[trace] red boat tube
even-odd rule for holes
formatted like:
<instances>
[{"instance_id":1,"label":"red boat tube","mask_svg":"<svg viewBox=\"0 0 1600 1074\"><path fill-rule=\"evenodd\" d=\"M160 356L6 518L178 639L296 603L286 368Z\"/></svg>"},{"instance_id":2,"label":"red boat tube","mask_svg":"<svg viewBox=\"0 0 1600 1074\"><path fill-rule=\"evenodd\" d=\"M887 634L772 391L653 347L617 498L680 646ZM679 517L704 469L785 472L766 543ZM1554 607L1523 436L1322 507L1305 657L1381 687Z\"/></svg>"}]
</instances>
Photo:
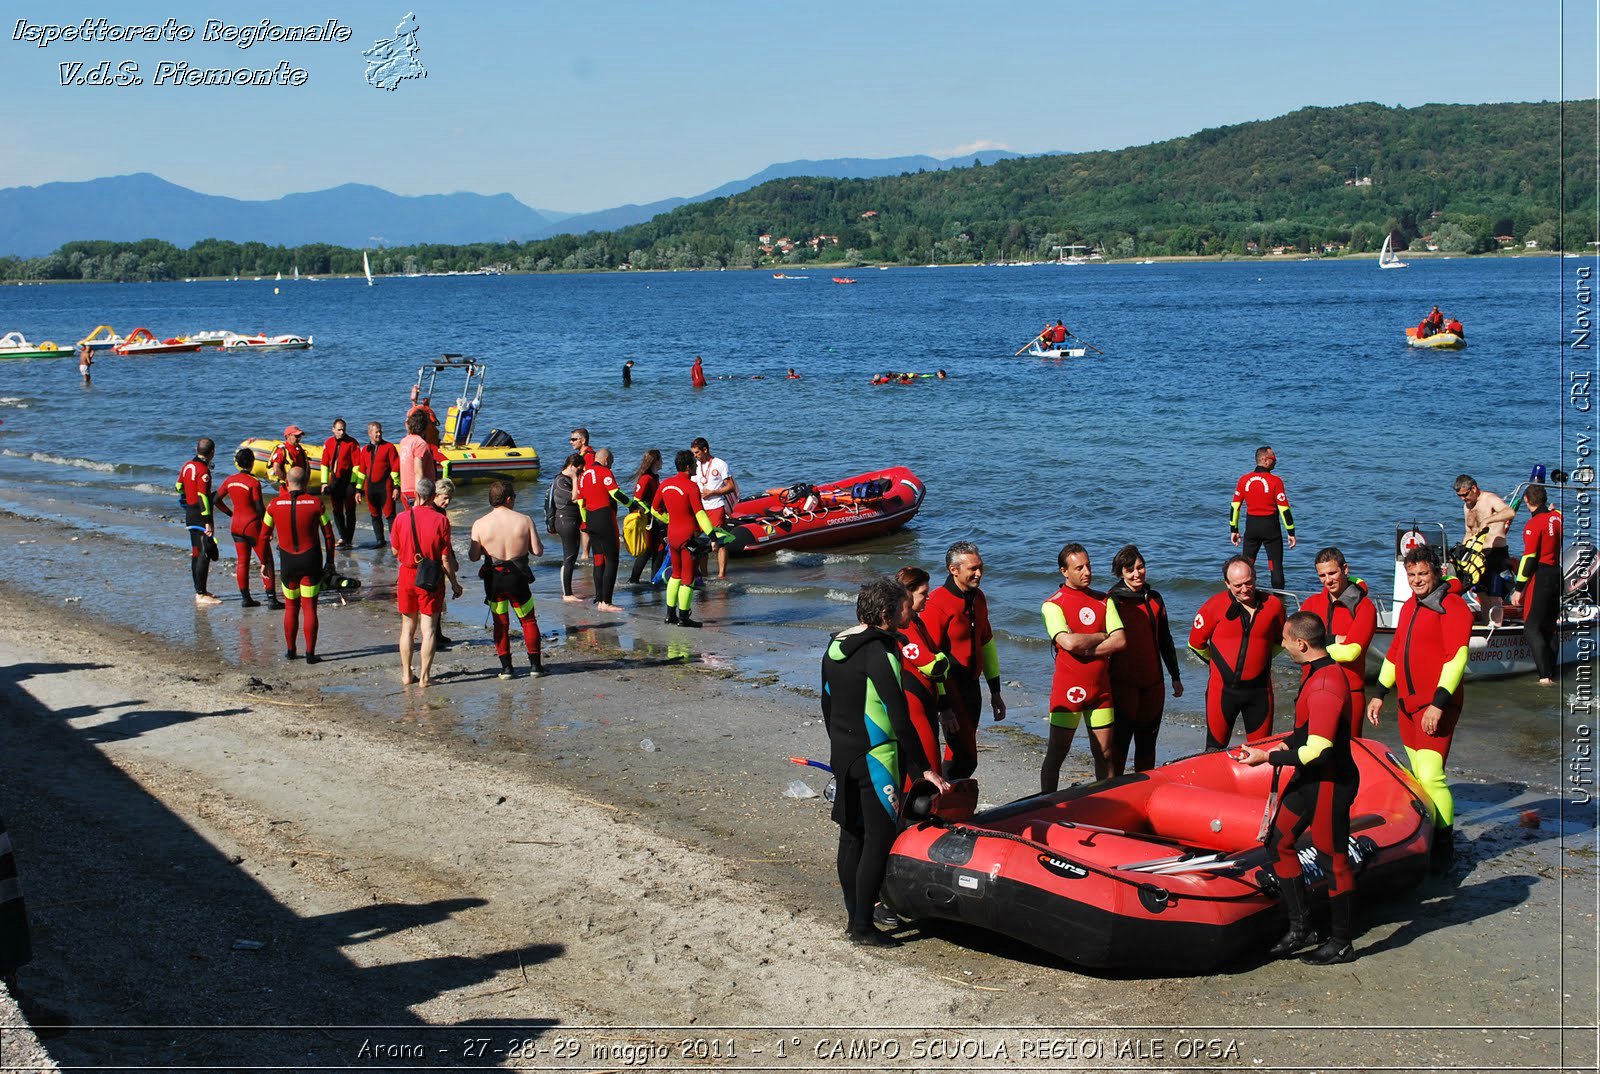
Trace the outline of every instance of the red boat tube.
<instances>
[{"instance_id":1,"label":"red boat tube","mask_svg":"<svg viewBox=\"0 0 1600 1074\"><path fill-rule=\"evenodd\" d=\"M782 548L805 550L829 547L884 534L899 528L917 514L925 494L925 485L906 467L892 467L822 484L801 483L738 502L724 526L735 536L730 550L741 555L767 554Z\"/></svg>"},{"instance_id":2,"label":"red boat tube","mask_svg":"<svg viewBox=\"0 0 1600 1074\"><path fill-rule=\"evenodd\" d=\"M1204 972L1251 949L1264 951L1284 925L1269 853L1258 838L1271 780L1271 766L1241 766L1224 751L1187 757L1145 773L1021 800L962 820L936 817L906 828L894 844L883 891L885 902L904 917L964 921L1017 939L1085 967ZM1433 829L1432 806L1406 769L1381 743L1363 739L1351 743L1362 781L1351 814L1351 862L1360 892L1413 885L1426 876ZM1301 856L1312 891L1325 890L1328 877L1306 840Z\"/></svg>"}]
</instances>

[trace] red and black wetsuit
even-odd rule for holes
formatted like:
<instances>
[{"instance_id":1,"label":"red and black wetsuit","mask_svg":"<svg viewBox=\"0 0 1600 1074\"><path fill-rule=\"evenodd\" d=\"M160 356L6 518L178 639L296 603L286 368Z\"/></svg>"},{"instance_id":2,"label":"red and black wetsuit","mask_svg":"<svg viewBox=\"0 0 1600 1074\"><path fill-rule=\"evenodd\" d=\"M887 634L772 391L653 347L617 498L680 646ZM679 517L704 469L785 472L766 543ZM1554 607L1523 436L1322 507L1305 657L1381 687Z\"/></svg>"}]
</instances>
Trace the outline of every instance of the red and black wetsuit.
<instances>
[{"instance_id":1,"label":"red and black wetsuit","mask_svg":"<svg viewBox=\"0 0 1600 1074\"><path fill-rule=\"evenodd\" d=\"M206 594L210 561L205 545L207 530L213 526L212 477L208 461L196 455L181 468L175 486L179 494L191 543L191 573L196 595Z\"/></svg>"},{"instance_id":2,"label":"red and black wetsuit","mask_svg":"<svg viewBox=\"0 0 1600 1074\"><path fill-rule=\"evenodd\" d=\"M337 437L331 436L325 441L321 458L324 476L333 516L341 543L348 548L352 540L355 524L355 503L356 487L355 478L361 446L354 438L345 434Z\"/></svg>"},{"instance_id":3,"label":"red and black wetsuit","mask_svg":"<svg viewBox=\"0 0 1600 1074\"><path fill-rule=\"evenodd\" d=\"M1068 332L1064 325L1059 323L1050 329L1050 335L1051 341L1058 346L1065 343Z\"/></svg>"},{"instance_id":4,"label":"red and black wetsuit","mask_svg":"<svg viewBox=\"0 0 1600 1074\"><path fill-rule=\"evenodd\" d=\"M949 577L943 585L931 591L920 617L932 645L950 659L946 698L953 715L953 725L946 728L945 777L953 781L971 776L977 765L976 736L981 709L980 680L987 678L992 690L999 687L997 652L988 615L986 598L979 587L963 593Z\"/></svg>"},{"instance_id":5,"label":"red and black wetsuit","mask_svg":"<svg viewBox=\"0 0 1600 1074\"><path fill-rule=\"evenodd\" d=\"M1563 578L1561 567L1561 551L1563 540L1563 515L1545 505L1537 509L1525 524L1523 536L1524 553L1519 563L1517 581L1526 583L1522 597L1526 636L1532 649L1538 677L1553 680L1557 663L1558 646L1556 629Z\"/></svg>"},{"instance_id":6,"label":"red and black wetsuit","mask_svg":"<svg viewBox=\"0 0 1600 1074\"><path fill-rule=\"evenodd\" d=\"M262 565L264 587L270 599L275 599L275 574L264 524L265 506L260 482L250 473L240 472L229 476L217 489L216 507L231 518L231 532L236 554L236 581L241 594L249 600L249 567L252 553Z\"/></svg>"},{"instance_id":7,"label":"red and black wetsuit","mask_svg":"<svg viewBox=\"0 0 1600 1074\"><path fill-rule=\"evenodd\" d=\"M285 442L279 444L270 455L268 465L269 475L279 472L280 467L284 476L280 484L280 491L286 488L288 470L296 466L305 467L308 483L310 479L310 469L308 456L302 444L297 444L292 446Z\"/></svg>"},{"instance_id":8,"label":"red and black wetsuit","mask_svg":"<svg viewBox=\"0 0 1600 1074\"><path fill-rule=\"evenodd\" d=\"M665 527L652 517L643 520L646 524L646 537L644 547L636 557L630 573L630 582L636 584L649 580L642 577L647 567L652 578L665 556ZM655 501L657 491L662 481L654 473L643 473L638 476L633 494L636 502L642 506L635 510L647 510Z\"/></svg>"},{"instance_id":9,"label":"red and black wetsuit","mask_svg":"<svg viewBox=\"0 0 1600 1074\"><path fill-rule=\"evenodd\" d=\"M1175 684L1182 681L1164 599L1148 585L1137 593L1120 579L1107 594L1116 603L1127 641L1125 649L1111 655L1111 685L1115 715L1113 748L1116 760L1114 770L1121 771L1132 743L1135 771L1145 771L1155 766L1155 744L1164 710L1165 689L1162 666Z\"/></svg>"},{"instance_id":10,"label":"red and black wetsuit","mask_svg":"<svg viewBox=\"0 0 1600 1074\"><path fill-rule=\"evenodd\" d=\"M334 534L320 496L286 489L266 507L265 526L276 539L279 550L279 580L285 604L284 625L287 655L295 656L296 625L303 612L307 661L314 662L318 627L316 601L324 573L324 564L332 565L334 553ZM320 527L323 541L319 549L316 532Z\"/></svg>"},{"instance_id":11,"label":"red and black wetsuit","mask_svg":"<svg viewBox=\"0 0 1600 1074\"><path fill-rule=\"evenodd\" d=\"M587 467L580 477L575 494L590 542L596 603L612 604L620 554L616 509L617 504L628 502L625 494L618 488L612 471L607 467L594 463Z\"/></svg>"},{"instance_id":12,"label":"red and black wetsuit","mask_svg":"<svg viewBox=\"0 0 1600 1074\"><path fill-rule=\"evenodd\" d=\"M701 361L697 358L692 366L691 375L691 383L693 388L702 388L706 386L707 382L703 369Z\"/></svg>"},{"instance_id":13,"label":"red and black wetsuit","mask_svg":"<svg viewBox=\"0 0 1600 1074\"><path fill-rule=\"evenodd\" d=\"M1301 606L1301 610L1316 615L1323 622L1329 656L1345 671L1353 701L1351 734L1354 739L1362 736L1362 719L1365 709L1365 679L1368 649L1374 637L1377 623L1376 606L1368 596L1365 584L1359 580L1352 580L1336 599L1330 597L1325 589L1308 598Z\"/></svg>"},{"instance_id":14,"label":"red and black wetsuit","mask_svg":"<svg viewBox=\"0 0 1600 1074\"><path fill-rule=\"evenodd\" d=\"M357 455L356 482L366 501L374 534L380 548L385 544L382 520L395 518L400 462L395 444L381 439L378 443L362 446Z\"/></svg>"},{"instance_id":15,"label":"red and black wetsuit","mask_svg":"<svg viewBox=\"0 0 1600 1074\"><path fill-rule=\"evenodd\" d=\"M1207 750L1226 748L1236 721L1242 719L1247 741L1252 742L1272 735L1274 705L1271 684L1271 659L1280 645L1286 617L1282 603L1273 594L1261 594L1258 606L1252 612L1225 590L1208 599L1195 616L1188 644L1192 651L1211 665L1207 696Z\"/></svg>"},{"instance_id":16,"label":"red and black wetsuit","mask_svg":"<svg viewBox=\"0 0 1600 1074\"><path fill-rule=\"evenodd\" d=\"M665 543L670 562L671 575L666 586L666 600L670 623L673 609L686 616L692 607L693 587L696 575L696 558L688 545L697 530L710 534L714 529L704 508L699 487L689 474L680 472L660 482L651 504L655 517L666 524Z\"/></svg>"},{"instance_id":17,"label":"red and black wetsuit","mask_svg":"<svg viewBox=\"0 0 1600 1074\"><path fill-rule=\"evenodd\" d=\"M1253 564L1259 549L1265 546L1268 557L1272 588L1282 589L1285 584L1283 568L1284 534L1294 536L1295 526L1283 482L1267 468L1259 466L1239 478L1232 499L1230 518L1230 532L1241 536L1241 554ZM1241 506L1245 515L1242 533L1240 527Z\"/></svg>"},{"instance_id":18,"label":"red and black wetsuit","mask_svg":"<svg viewBox=\"0 0 1600 1074\"><path fill-rule=\"evenodd\" d=\"M1348 860L1350 812L1359 784L1359 772L1352 755L1350 730L1353 705L1346 672L1328 655L1304 665L1302 683L1295 702L1295 726L1293 732L1267 758L1278 770L1275 780L1288 773L1289 781L1282 793L1274 825L1273 844L1276 854L1275 873L1283 881L1302 875L1302 863L1295 843L1309 829L1315 852L1331 860L1331 897L1352 892L1353 879Z\"/></svg>"},{"instance_id":19,"label":"red and black wetsuit","mask_svg":"<svg viewBox=\"0 0 1600 1074\"><path fill-rule=\"evenodd\" d=\"M911 723L915 728L924 758L930 759L939 757L939 714L944 682L950 666L948 657L937 650L920 618L912 617L910 623L895 635L899 647L903 689ZM921 772L905 772L905 789L921 776Z\"/></svg>"}]
</instances>

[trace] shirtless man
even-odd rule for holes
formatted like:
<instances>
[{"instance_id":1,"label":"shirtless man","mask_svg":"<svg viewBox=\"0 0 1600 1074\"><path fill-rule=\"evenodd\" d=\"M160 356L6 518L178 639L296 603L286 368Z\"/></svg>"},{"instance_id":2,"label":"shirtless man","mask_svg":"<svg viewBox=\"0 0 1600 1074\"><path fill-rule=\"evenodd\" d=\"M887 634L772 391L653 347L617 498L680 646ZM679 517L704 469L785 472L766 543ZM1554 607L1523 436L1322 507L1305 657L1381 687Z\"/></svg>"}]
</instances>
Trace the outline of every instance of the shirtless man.
<instances>
[{"instance_id":1,"label":"shirtless man","mask_svg":"<svg viewBox=\"0 0 1600 1074\"><path fill-rule=\"evenodd\" d=\"M1496 494L1481 490L1472 475L1462 474L1454 480L1454 490L1463 503L1464 519L1464 541L1482 552L1483 568L1473 588L1479 594L1486 611L1492 605L1501 603L1500 576L1510 565L1507 530L1515 515L1515 510ZM1481 533L1481 540L1474 544Z\"/></svg>"},{"instance_id":2,"label":"shirtless man","mask_svg":"<svg viewBox=\"0 0 1600 1074\"><path fill-rule=\"evenodd\" d=\"M506 680L513 677L509 635L509 613L514 609L522 626L524 644L533 678L544 675L539 631L530 584L535 576L528 561L530 556L543 556L542 542L530 518L515 508L515 489L509 481L496 480L489 487L490 511L474 522L470 532L469 561L486 560L479 572L485 586L485 600L492 612L494 642L501 666L499 677Z\"/></svg>"}]
</instances>

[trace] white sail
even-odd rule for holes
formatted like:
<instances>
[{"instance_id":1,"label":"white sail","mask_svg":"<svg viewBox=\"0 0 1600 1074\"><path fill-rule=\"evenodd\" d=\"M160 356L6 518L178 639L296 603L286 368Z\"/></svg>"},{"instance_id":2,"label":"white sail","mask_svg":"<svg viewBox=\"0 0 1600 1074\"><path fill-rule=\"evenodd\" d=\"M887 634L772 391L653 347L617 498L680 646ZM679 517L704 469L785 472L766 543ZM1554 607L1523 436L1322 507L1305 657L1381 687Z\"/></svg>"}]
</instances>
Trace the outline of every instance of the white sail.
<instances>
[{"instance_id":1,"label":"white sail","mask_svg":"<svg viewBox=\"0 0 1600 1074\"><path fill-rule=\"evenodd\" d=\"M296 264L293 268L293 279L297 281L299 278L298 267Z\"/></svg>"},{"instance_id":2,"label":"white sail","mask_svg":"<svg viewBox=\"0 0 1600 1074\"><path fill-rule=\"evenodd\" d=\"M281 276L281 270L276 275L275 279L281 282L282 277Z\"/></svg>"},{"instance_id":3,"label":"white sail","mask_svg":"<svg viewBox=\"0 0 1600 1074\"><path fill-rule=\"evenodd\" d=\"M363 250L363 265L366 281L368 286L372 286L374 282L370 268L370 264L367 252Z\"/></svg>"},{"instance_id":4,"label":"white sail","mask_svg":"<svg viewBox=\"0 0 1600 1074\"><path fill-rule=\"evenodd\" d=\"M1406 263L1399 260L1393 251L1392 232L1386 236L1385 244L1380 254L1379 265L1380 269L1390 269L1407 267Z\"/></svg>"}]
</instances>

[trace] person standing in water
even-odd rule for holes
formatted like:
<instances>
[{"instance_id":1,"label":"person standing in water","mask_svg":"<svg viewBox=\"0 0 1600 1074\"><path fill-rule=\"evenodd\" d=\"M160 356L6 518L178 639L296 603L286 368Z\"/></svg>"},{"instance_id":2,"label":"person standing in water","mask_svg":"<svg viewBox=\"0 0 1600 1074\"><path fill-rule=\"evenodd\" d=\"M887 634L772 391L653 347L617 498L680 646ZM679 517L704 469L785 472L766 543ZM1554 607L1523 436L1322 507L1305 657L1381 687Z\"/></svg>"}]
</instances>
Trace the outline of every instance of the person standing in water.
<instances>
[{"instance_id":1,"label":"person standing in water","mask_svg":"<svg viewBox=\"0 0 1600 1074\"><path fill-rule=\"evenodd\" d=\"M513 678L509 630L510 613L514 611L520 623L532 677L544 675L540 633L531 586L535 576L528 558L543 555L543 546L530 517L516 510L514 486L509 481L495 480L489 487L490 512L475 521L470 532L469 562L485 561L479 573L485 588L485 602L492 610L494 643L501 667L499 678Z\"/></svg>"}]
</instances>

